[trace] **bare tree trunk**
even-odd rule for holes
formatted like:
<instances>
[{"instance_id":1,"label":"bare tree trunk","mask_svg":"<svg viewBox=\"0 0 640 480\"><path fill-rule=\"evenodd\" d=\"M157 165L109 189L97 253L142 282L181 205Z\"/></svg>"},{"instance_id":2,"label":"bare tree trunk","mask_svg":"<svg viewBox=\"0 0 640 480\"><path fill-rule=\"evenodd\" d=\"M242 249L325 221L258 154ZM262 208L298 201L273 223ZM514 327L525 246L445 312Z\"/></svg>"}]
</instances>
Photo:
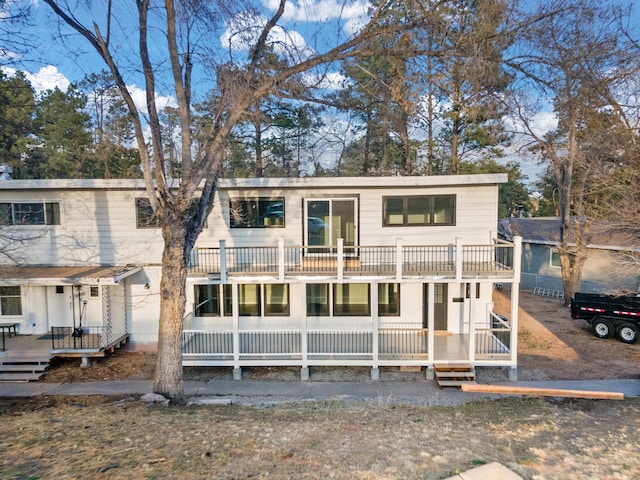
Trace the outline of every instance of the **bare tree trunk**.
<instances>
[{"instance_id":1,"label":"bare tree trunk","mask_svg":"<svg viewBox=\"0 0 640 480\"><path fill-rule=\"evenodd\" d=\"M172 225L163 228L163 234L165 245L162 260L162 270L160 286L160 311L158 345L158 351L163 353L157 357L153 391L173 399L183 391L183 381L181 356L182 336L182 323L185 311L186 293L186 280L187 268L185 254L186 225L176 222Z\"/></svg>"}]
</instances>

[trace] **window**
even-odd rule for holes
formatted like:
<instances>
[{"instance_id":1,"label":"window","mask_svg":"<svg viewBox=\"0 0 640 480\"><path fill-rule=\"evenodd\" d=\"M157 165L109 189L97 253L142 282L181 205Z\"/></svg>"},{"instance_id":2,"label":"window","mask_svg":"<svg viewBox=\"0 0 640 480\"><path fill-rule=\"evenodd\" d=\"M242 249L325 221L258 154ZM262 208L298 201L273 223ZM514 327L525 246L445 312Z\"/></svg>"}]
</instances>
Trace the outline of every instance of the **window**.
<instances>
[{"instance_id":1,"label":"window","mask_svg":"<svg viewBox=\"0 0 640 480\"><path fill-rule=\"evenodd\" d=\"M194 315L197 317L222 316L232 316L232 300L231 285L194 285L194 294L195 302ZM220 296L221 288L223 296Z\"/></svg>"},{"instance_id":2,"label":"window","mask_svg":"<svg viewBox=\"0 0 640 480\"><path fill-rule=\"evenodd\" d=\"M239 316L259 316L261 313L260 290L260 285L252 284L241 284L238 286L239 290Z\"/></svg>"},{"instance_id":3,"label":"window","mask_svg":"<svg viewBox=\"0 0 640 480\"><path fill-rule=\"evenodd\" d=\"M289 284L264 284L265 296L265 316L289 316Z\"/></svg>"},{"instance_id":4,"label":"window","mask_svg":"<svg viewBox=\"0 0 640 480\"><path fill-rule=\"evenodd\" d=\"M58 286L55 286L55 290L56 294L64 294L64 286L60 285L56 285Z\"/></svg>"},{"instance_id":5,"label":"window","mask_svg":"<svg viewBox=\"0 0 640 480\"><path fill-rule=\"evenodd\" d=\"M378 285L378 316L400 316L400 285L397 283L382 283Z\"/></svg>"},{"instance_id":6,"label":"window","mask_svg":"<svg viewBox=\"0 0 640 480\"><path fill-rule=\"evenodd\" d=\"M59 203L27 202L23 203L0 203L0 225L60 225L60 207Z\"/></svg>"},{"instance_id":7,"label":"window","mask_svg":"<svg viewBox=\"0 0 640 480\"><path fill-rule=\"evenodd\" d=\"M370 289L369 284L358 284L350 283L348 284L334 284L334 296L333 307L335 316L370 316L370 311L369 293Z\"/></svg>"},{"instance_id":8,"label":"window","mask_svg":"<svg viewBox=\"0 0 640 480\"><path fill-rule=\"evenodd\" d=\"M91 298L95 298L99 297L99 286L90 286L90 296Z\"/></svg>"},{"instance_id":9,"label":"window","mask_svg":"<svg viewBox=\"0 0 640 480\"><path fill-rule=\"evenodd\" d=\"M553 247L550 251L550 263L551 267L557 268L561 268L560 255L558 249L554 248Z\"/></svg>"},{"instance_id":10,"label":"window","mask_svg":"<svg viewBox=\"0 0 640 480\"><path fill-rule=\"evenodd\" d=\"M147 198L135 198L136 216L136 227L140 229L145 228L159 228L159 223L153 212L151 204ZM194 217L196 214L198 200L196 198L191 204L189 211L190 218ZM205 229L207 226L205 222Z\"/></svg>"},{"instance_id":11,"label":"window","mask_svg":"<svg viewBox=\"0 0 640 480\"><path fill-rule=\"evenodd\" d=\"M307 315L324 316L329 316L329 284L307 284L306 288L307 308Z\"/></svg>"},{"instance_id":12,"label":"window","mask_svg":"<svg viewBox=\"0 0 640 480\"><path fill-rule=\"evenodd\" d=\"M383 197L383 226L417 226L440 225L455 225L455 195L435 195L431 196Z\"/></svg>"},{"instance_id":13,"label":"window","mask_svg":"<svg viewBox=\"0 0 640 480\"><path fill-rule=\"evenodd\" d=\"M20 286L4 286L0 288L0 315L5 316L17 316L22 315L21 297Z\"/></svg>"},{"instance_id":14,"label":"window","mask_svg":"<svg viewBox=\"0 0 640 480\"><path fill-rule=\"evenodd\" d=\"M284 227L285 213L285 203L284 198L272 199L238 199L230 201L229 222L231 228L257 228Z\"/></svg>"},{"instance_id":15,"label":"window","mask_svg":"<svg viewBox=\"0 0 640 480\"><path fill-rule=\"evenodd\" d=\"M356 198L350 199L306 200L306 229L305 233L306 245L313 246L336 246L338 238L342 238L345 246L355 246L357 233L356 216L357 207ZM310 253L321 253L323 249L309 249Z\"/></svg>"}]
</instances>

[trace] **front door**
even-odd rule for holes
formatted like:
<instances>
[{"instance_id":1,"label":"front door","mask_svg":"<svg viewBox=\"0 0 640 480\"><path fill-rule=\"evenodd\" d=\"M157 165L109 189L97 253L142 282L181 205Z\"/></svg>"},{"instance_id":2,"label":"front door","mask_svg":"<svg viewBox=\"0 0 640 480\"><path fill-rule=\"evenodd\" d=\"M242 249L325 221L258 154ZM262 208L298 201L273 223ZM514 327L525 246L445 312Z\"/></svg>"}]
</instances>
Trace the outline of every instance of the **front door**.
<instances>
[{"instance_id":1,"label":"front door","mask_svg":"<svg viewBox=\"0 0 640 480\"><path fill-rule=\"evenodd\" d=\"M429 287L434 288L434 331L447 331L447 325L448 311L447 307L448 289L448 284L444 283L438 283L434 284L423 284L423 328L428 328L428 297Z\"/></svg>"}]
</instances>

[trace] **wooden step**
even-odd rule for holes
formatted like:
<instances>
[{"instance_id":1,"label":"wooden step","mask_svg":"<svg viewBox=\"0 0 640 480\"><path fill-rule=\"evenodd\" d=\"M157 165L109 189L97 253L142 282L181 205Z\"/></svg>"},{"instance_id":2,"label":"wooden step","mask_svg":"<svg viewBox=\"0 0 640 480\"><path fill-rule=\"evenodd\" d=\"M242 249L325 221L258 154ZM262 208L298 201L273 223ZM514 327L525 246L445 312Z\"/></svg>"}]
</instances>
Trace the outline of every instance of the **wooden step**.
<instances>
[{"instance_id":1,"label":"wooden step","mask_svg":"<svg viewBox=\"0 0 640 480\"><path fill-rule=\"evenodd\" d=\"M451 365L443 364L436 364L434 367L435 379L439 387L455 387L460 388L464 385L469 384L475 384L475 373L473 368L471 365L461 364L455 364Z\"/></svg>"},{"instance_id":2,"label":"wooden step","mask_svg":"<svg viewBox=\"0 0 640 480\"><path fill-rule=\"evenodd\" d=\"M0 382L23 382L36 381L40 379L44 374L44 372L38 373L26 373L23 372L19 373L0 373Z\"/></svg>"},{"instance_id":3,"label":"wooden step","mask_svg":"<svg viewBox=\"0 0 640 480\"><path fill-rule=\"evenodd\" d=\"M463 388L463 385L476 385L478 384L474 381L462 380L438 380L438 384L440 388L445 387L454 387Z\"/></svg>"},{"instance_id":4,"label":"wooden step","mask_svg":"<svg viewBox=\"0 0 640 480\"><path fill-rule=\"evenodd\" d=\"M29 372L33 373L46 371L44 369L48 368L48 364L11 364L7 365L0 365L0 373L17 372Z\"/></svg>"}]
</instances>

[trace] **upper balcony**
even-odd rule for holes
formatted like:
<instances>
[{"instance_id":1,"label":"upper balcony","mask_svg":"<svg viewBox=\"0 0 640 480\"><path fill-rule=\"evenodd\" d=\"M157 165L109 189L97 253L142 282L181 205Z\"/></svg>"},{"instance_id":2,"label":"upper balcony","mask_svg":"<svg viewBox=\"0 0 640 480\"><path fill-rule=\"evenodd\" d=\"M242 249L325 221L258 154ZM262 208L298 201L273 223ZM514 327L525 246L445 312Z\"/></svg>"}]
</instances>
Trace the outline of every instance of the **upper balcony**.
<instances>
[{"instance_id":1,"label":"upper balcony","mask_svg":"<svg viewBox=\"0 0 640 480\"><path fill-rule=\"evenodd\" d=\"M345 246L341 238L335 247L313 246L286 246L282 239L274 246L238 247L227 247L225 241L221 241L219 248L199 248L192 251L188 269L190 275L220 278L225 283L230 276L270 276L282 281L286 278L315 276L340 280L356 276L393 277L397 279L424 278L452 279L457 280L487 278L508 282L519 277L519 262L513 262L520 258L521 240L517 237L513 243L495 239L491 244L479 245L463 245L461 239L456 239L456 244L438 245L404 246L399 240L394 246Z\"/></svg>"}]
</instances>

